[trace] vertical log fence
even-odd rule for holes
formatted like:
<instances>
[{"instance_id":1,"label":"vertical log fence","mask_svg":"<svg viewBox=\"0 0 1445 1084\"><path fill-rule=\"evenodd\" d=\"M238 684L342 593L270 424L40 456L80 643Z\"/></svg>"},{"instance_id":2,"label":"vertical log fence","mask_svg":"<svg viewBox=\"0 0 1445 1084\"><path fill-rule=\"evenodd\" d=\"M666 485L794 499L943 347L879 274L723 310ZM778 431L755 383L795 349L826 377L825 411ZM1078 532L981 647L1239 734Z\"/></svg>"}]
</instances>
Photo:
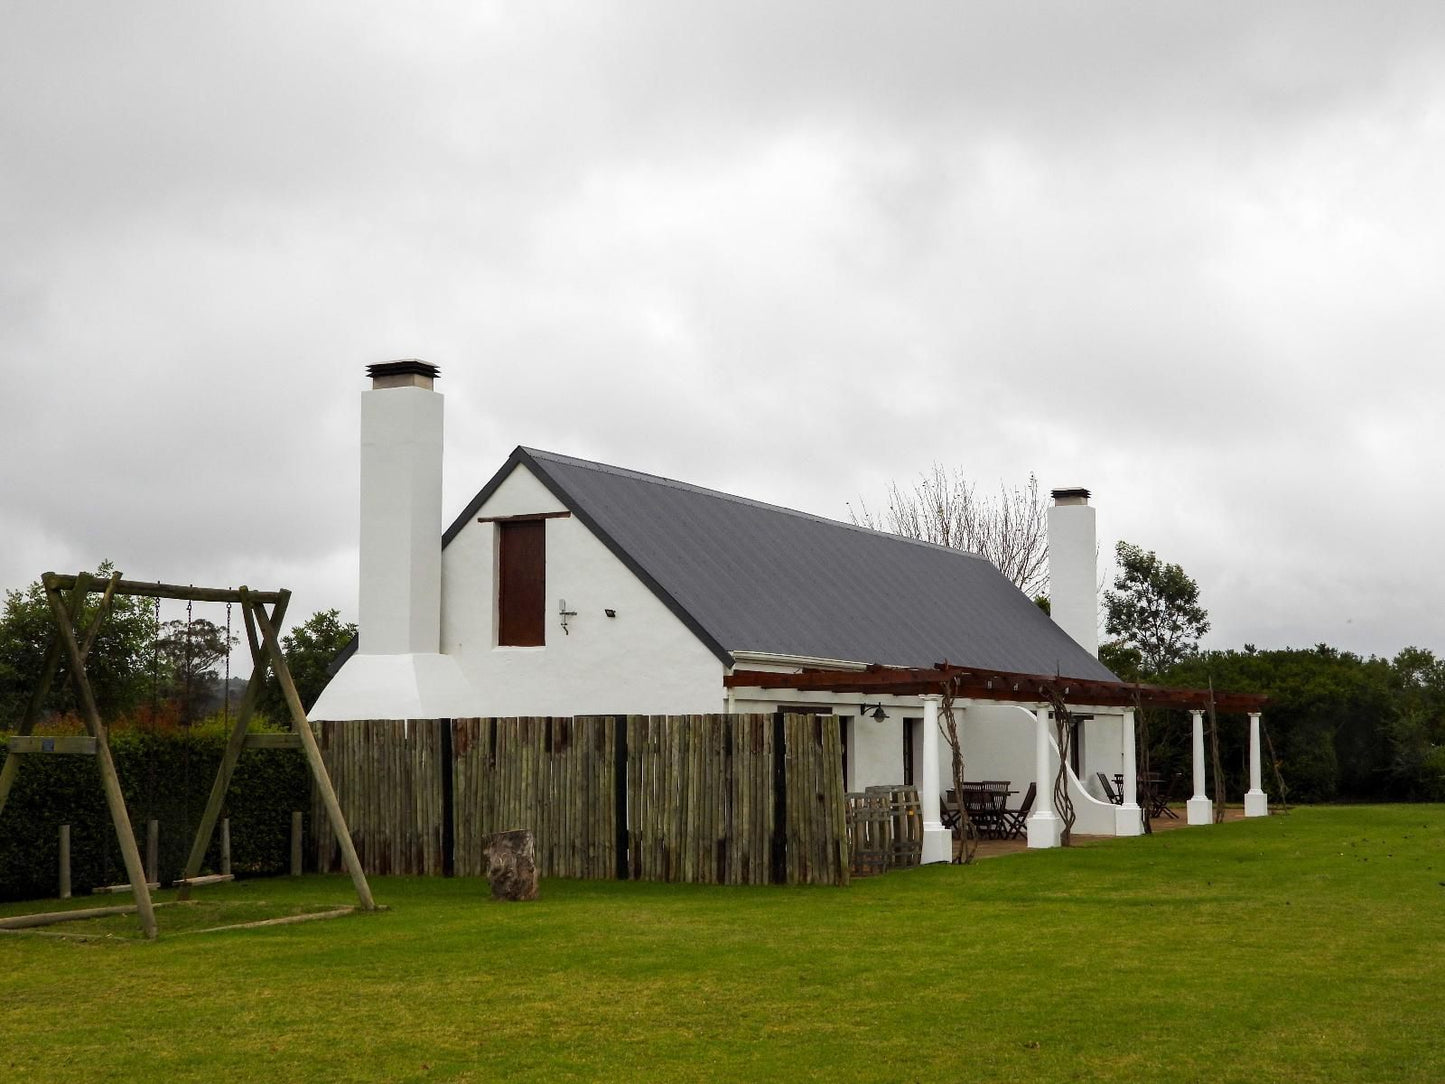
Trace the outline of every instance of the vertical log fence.
<instances>
[{"instance_id":1,"label":"vertical log fence","mask_svg":"<svg viewBox=\"0 0 1445 1084\"><path fill-rule=\"evenodd\" d=\"M495 832L532 829L540 875L597 879L619 878L715 884L848 884L850 868L839 730L815 716L697 715L689 716L613 716L342 722L319 722L319 745L364 868L376 874L485 874L484 845ZM340 852L318 805L313 811L317 869L340 869Z\"/></svg>"},{"instance_id":2,"label":"vertical log fence","mask_svg":"<svg viewBox=\"0 0 1445 1084\"><path fill-rule=\"evenodd\" d=\"M436 720L381 720L320 724L318 742L363 868L374 874L442 874L440 726ZM340 848L319 796L313 789L312 818L318 869L328 872L342 868Z\"/></svg>"}]
</instances>

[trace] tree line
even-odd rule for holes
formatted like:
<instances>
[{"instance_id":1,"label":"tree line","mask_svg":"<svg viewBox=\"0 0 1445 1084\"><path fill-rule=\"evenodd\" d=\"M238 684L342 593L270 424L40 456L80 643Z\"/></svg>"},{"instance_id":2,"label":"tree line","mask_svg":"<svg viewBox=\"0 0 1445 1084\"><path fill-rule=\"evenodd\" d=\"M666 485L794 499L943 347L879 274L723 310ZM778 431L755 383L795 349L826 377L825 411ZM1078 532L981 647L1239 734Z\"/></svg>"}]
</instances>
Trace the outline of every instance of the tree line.
<instances>
[{"instance_id":1,"label":"tree line","mask_svg":"<svg viewBox=\"0 0 1445 1084\"><path fill-rule=\"evenodd\" d=\"M1311 648L1199 650L1198 642L1209 626L1196 583L1179 567L1125 541L1116 546L1117 573L1112 590L1105 592L1105 632L1112 638L1101 646L1100 657L1119 677L1162 685L1267 694L1271 700L1263 715L1269 750L1292 799L1307 802L1337 800L1445 800L1445 661L1424 648L1407 647L1392 658L1364 657L1320 643ZM1190 741L1187 714L1174 712L1146 721L1152 765L1184 779L1189 776ZM1241 720L1220 727L1221 755L1228 794L1236 798L1247 786L1247 734ZM1267 776L1266 789L1278 789Z\"/></svg>"},{"instance_id":2,"label":"tree line","mask_svg":"<svg viewBox=\"0 0 1445 1084\"><path fill-rule=\"evenodd\" d=\"M224 624L199 616L161 621L154 600L116 595L87 658L85 667L100 709L108 722L160 728L192 725L223 710L231 691L223 686L226 663L242 638ZM21 722L56 630L43 587L37 580L24 589L7 591L0 619L0 731L11 730ZM309 710L329 679L328 667L355 632L356 625L341 622L336 609L317 612L282 637L281 646L304 707ZM42 709L44 716L75 716L80 712L64 661ZM289 726L289 715L275 674L268 675L256 710L274 722ZM84 628L100 602L98 593L85 598L79 624ZM102 582L111 575L113 564L103 561L94 575Z\"/></svg>"}]
</instances>

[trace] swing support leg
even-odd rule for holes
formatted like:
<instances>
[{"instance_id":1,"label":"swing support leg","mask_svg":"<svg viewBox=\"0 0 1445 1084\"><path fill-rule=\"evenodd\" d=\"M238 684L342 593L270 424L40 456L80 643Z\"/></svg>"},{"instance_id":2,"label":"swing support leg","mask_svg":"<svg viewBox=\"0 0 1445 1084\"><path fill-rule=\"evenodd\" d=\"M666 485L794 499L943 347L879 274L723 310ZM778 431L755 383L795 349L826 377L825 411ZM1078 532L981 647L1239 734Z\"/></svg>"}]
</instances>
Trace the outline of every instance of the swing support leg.
<instances>
[{"instance_id":1,"label":"swing support leg","mask_svg":"<svg viewBox=\"0 0 1445 1084\"><path fill-rule=\"evenodd\" d=\"M31 734L53 684L62 656L62 645L58 633L51 641L43 661L40 679L34 688L16 735L27 736ZM10 752L0 770L0 814L3 810L18 772L23 755ZM112 577L102 601L87 631L81 648L82 658L86 655L93 643L119 577L117 572ZM88 586L89 575L82 574L71 594L67 612L78 614Z\"/></svg>"},{"instance_id":2,"label":"swing support leg","mask_svg":"<svg viewBox=\"0 0 1445 1084\"><path fill-rule=\"evenodd\" d=\"M293 729L300 737L303 750L361 904L362 911L374 911L376 906L309 721L302 707L274 629L261 605L252 601L248 590L243 586L239 591L244 609L253 615L292 717ZM282 605L289 599L289 592L282 591L281 595Z\"/></svg>"},{"instance_id":3,"label":"swing support leg","mask_svg":"<svg viewBox=\"0 0 1445 1084\"><path fill-rule=\"evenodd\" d=\"M253 663L252 673L245 690L206 806L185 867L177 900L189 900L192 886L189 881L198 875L222 808L237 762L242 751L250 719L263 686L267 670L267 661L257 636L250 609L242 607ZM277 628L282 624L289 599L283 599L274 606L271 620ZM264 604L254 603L258 608Z\"/></svg>"},{"instance_id":4,"label":"swing support leg","mask_svg":"<svg viewBox=\"0 0 1445 1084\"><path fill-rule=\"evenodd\" d=\"M108 743L106 730L100 718L93 692L86 673L82 651L75 638L70 616L53 573L45 573L42 581L58 630L60 640L70 663L71 678L81 702L84 720L96 742L97 765L138 911L142 932L147 940L157 937L157 926L149 887ZM107 599L118 581L116 576L107 589ZM86 648L93 642L92 632L86 632Z\"/></svg>"}]
</instances>

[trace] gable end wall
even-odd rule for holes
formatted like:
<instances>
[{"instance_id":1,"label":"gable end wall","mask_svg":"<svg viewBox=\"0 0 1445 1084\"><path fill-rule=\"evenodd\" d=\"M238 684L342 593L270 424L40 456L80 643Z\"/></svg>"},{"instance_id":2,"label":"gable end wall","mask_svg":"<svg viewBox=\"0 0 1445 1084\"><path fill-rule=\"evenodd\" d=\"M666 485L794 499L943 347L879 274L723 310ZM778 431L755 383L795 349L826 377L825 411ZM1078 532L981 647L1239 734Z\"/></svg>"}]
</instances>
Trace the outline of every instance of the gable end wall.
<instances>
[{"instance_id":1,"label":"gable end wall","mask_svg":"<svg viewBox=\"0 0 1445 1084\"><path fill-rule=\"evenodd\" d=\"M442 554L442 651L454 657L480 695L480 715L566 715L586 713L699 713L723 711L722 664L576 516L546 519L546 598L544 610L545 647L496 647L496 526L475 518L562 512L566 509L524 465L519 464L447 545ZM559 613L560 598L575 612L564 634Z\"/></svg>"}]
</instances>

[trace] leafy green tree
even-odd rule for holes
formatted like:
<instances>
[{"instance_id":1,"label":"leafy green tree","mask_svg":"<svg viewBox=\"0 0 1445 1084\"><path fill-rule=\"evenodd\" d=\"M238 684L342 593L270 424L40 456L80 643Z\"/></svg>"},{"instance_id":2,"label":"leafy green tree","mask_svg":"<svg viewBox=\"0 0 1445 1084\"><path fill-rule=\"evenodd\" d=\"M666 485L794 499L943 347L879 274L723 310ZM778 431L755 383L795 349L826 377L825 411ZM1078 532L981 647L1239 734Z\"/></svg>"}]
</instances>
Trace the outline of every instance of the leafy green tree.
<instances>
[{"instance_id":1,"label":"leafy green tree","mask_svg":"<svg viewBox=\"0 0 1445 1084\"><path fill-rule=\"evenodd\" d=\"M304 710L309 711L330 679L329 669L338 654L356 634L357 626L353 623L341 623L338 609L317 612L282 638L281 646ZM289 715L279 683L273 673L268 675L258 709L275 721L289 721Z\"/></svg>"},{"instance_id":2,"label":"leafy green tree","mask_svg":"<svg viewBox=\"0 0 1445 1084\"><path fill-rule=\"evenodd\" d=\"M155 629L150 600L116 596L86 660L86 670L102 714L109 718L133 709L150 695L150 652ZM45 655L56 633L53 617L42 586L37 580L24 589L7 591L0 621L0 730L18 725L40 676ZM48 713L68 713L78 709L67 662L63 661L43 710ZM84 629L97 608L101 595L87 594L77 626ZM106 560L97 569L94 576L102 582L113 573L113 564Z\"/></svg>"},{"instance_id":3,"label":"leafy green tree","mask_svg":"<svg viewBox=\"0 0 1445 1084\"><path fill-rule=\"evenodd\" d=\"M1200 605L1198 585L1178 565L1162 562L1155 553L1120 540L1115 549L1119 569L1114 582L1114 590L1105 592L1106 632L1118 644L1138 651L1142 673L1155 676L1196 652L1199 638L1210 628L1206 610Z\"/></svg>"},{"instance_id":4,"label":"leafy green tree","mask_svg":"<svg viewBox=\"0 0 1445 1084\"><path fill-rule=\"evenodd\" d=\"M1408 646L1390 662L1395 709L1384 725L1389 754L1385 770L1391 784L1393 797L1433 801L1445 801L1445 660L1438 659L1428 650Z\"/></svg>"},{"instance_id":5,"label":"leafy green tree","mask_svg":"<svg viewBox=\"0 0 1445 1084\"><path fill-rule=\"evenodd\" d=\"M1143 657L1139 648L1117 641L1100 643L1098 658L1107 668L1122 680L1134 682L1143 680Z\"/></svg>"},{"instance_id":6,"label":"leafy green tree","mask_svg":"<svg viewBox=\"0 0 1445 1084\"><path fill-rule=\"evenodd\" d=\"M217 670L239 639L233 635L228 638L225 630L206 619L166 621L155 644L158 668L165 683L164 697L178 704L180 720L188 724L220 701L220 676Z\"/></svg>"}]
</instances>

